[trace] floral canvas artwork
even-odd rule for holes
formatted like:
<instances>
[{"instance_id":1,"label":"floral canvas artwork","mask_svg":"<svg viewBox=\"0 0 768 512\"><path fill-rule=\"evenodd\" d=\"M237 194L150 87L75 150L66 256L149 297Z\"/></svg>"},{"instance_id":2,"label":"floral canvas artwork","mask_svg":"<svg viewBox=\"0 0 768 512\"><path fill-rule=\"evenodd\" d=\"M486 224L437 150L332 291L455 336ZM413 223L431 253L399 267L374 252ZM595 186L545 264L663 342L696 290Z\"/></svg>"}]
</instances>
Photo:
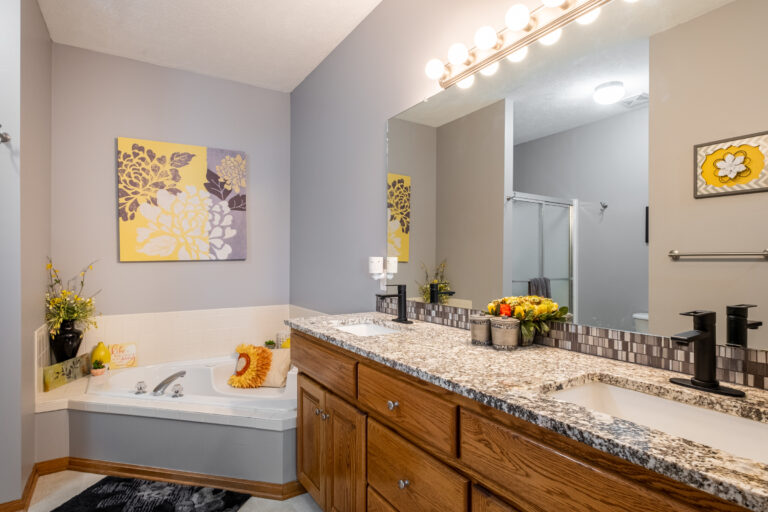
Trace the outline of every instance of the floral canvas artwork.
<instances>
[{"instance_id":1,"label":"floral canvas artwork","mask_svg":"<svg viewBox=\"0 0 768 512\"><path fill-rule=\"evenodd\" d=\"M694 196L698 198L768 191L768 132L701 144L694 147L695 171Z\"/></svg>"},{"instance_id":2,"label":"floral canvas artwork","mask_svg":"<svg viewBox=\"0 0 768 512\"><path fill-rule=\"evenodd\" d=\"M388 246L387 253L389 257L397 257L399 262L409 262L409 243L411 220L411 180L410 176L389 173L387 187L387 215L388 221L387 238Z\"/></svg>"},{"instance_id":3,"label":"floral canvas artwork","mask_svg":"<svg viewBox=\"0 0 768 512\"><path fill-rule=\"evenodd\" d=\"M163 142L126 138L117 138L119 254L121 262L219 260L244 260L246 256L247 157L243 152Z\"/></svg>"}]
</instances>

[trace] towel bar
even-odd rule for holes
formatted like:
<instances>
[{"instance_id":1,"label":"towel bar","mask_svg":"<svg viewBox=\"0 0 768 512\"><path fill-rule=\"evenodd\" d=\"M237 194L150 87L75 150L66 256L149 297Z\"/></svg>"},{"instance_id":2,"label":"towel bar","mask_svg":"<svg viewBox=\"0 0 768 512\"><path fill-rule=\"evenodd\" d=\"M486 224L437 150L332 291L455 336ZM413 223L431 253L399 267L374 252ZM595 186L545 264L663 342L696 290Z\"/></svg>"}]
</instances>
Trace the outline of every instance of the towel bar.
<instances>
[{"instance_id":1,"label":"towel bar","mask_svg":"<svg viewBox=\"0 0 768 512\"><path fill-rule=\"evenodd\" d=\"M738 258L745 257L749 257L762 258L768 261L768 249L757 252L681 252L677 250L672 250L667 254L673 261L677 261L681 258L686 257L714 257L727 258L734 257Z\"/></svg>"}]
</instances>

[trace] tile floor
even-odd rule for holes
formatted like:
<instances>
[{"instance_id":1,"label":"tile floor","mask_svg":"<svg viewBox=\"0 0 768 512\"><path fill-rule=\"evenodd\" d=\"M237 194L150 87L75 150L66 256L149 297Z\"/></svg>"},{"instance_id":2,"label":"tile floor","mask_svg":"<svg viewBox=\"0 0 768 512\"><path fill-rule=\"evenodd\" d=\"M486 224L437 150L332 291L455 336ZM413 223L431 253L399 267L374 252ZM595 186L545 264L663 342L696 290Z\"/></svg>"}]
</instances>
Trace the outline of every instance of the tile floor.
<instances>
[{"instance_id":1,"label":"tile floor","mask_svg":"<svg viewBox=\"0 0 768 512\"><path fill-rule=\"evenodd\" d=\"M39 478L31 501L30 512L49 512L105 477L100 475L70 471L64 471ZM277 501L259 498L252 498L247 501L240 510L240 512L321 512L319 508L307 493L285 501Z\"/></svg>"}]
</instances>

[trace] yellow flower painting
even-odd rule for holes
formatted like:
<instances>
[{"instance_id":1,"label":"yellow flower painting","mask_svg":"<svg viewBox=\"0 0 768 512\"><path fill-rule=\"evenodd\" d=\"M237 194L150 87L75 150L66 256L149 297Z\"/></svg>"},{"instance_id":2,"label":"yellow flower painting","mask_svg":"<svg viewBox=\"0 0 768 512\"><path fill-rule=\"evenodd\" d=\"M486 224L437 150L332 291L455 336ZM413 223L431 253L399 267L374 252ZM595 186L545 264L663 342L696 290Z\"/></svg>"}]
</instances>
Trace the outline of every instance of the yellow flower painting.
<instances>
[{"instance_id":1,"label":"yellow flower painting","mask_svg":"<svg viewBox=\"0 0 768 512\"><path fill-rule=\"evenodd\" d=\"M389 257L397 257L399 262L409 262L409 242L411 218L411 180L410 176L389 173L387 187L387 210L388 222L387 237L388 247L387 252Z\"/></svg>"},{"instance_id":2,"label":"yellow flower painting","mask_svg":"<svg viewBox=\"0 0 768 512\"><path fill-rule=\"evenodd\" d=\"M695 198L755 192L768 191L768 132L746 136L736 139L732 139L703 144L695 146Z\"/></svg>"},{"instance_id":3,"label":"yellow flower painting","mask_svg":"<svg viewBox=\"0 0 768 512\"><path fill-rule=\"evenodd\" d=\"M246 256L246 217L247 159L243 152L163 142L118 137L117 152L119 245L120 262L157 261L243 260Z\"/></svg>"}]
</instances>

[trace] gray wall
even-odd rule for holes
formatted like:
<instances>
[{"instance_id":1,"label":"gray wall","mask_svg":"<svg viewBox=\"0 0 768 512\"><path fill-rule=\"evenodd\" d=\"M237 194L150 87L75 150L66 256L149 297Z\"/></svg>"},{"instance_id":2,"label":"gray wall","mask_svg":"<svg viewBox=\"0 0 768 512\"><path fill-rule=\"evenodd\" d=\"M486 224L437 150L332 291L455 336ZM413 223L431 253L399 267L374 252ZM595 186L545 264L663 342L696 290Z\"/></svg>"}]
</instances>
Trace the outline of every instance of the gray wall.
<instances>
[{"instance_id":1,"label":"gray wall","mask_svg":"<svg viewBox=\"0 0 768 512\"><path fill-rule=\"evenodd\" d=\"M289 303L290 201L290 98L287 94L55 44L53 51L52 254L60 270L73 274L89 261L99 260L90 280L91 291L101 289L96 308L106 314L285 304ZM248 206L248 259L242 262L118 263L115 140L119 136L201 145L246 151L249 161Z\"/></svg>"},{"instance_id":2,"label":"gray wall","mask_svg":"<svg viewBox=\"0 0 768 512\"><path fill-rule=\"evenodd\" d=\"M49 412L35 414L34 436L35 440L35 462L41 462L70 456L69 443L70 439L69 416L69 410L58 410Z\"/></svg>"},{"instance_id":3,"label":"gray wall","mask_svg":"<svg viewBox=\"0 0 768 512\"><path fill-rule=\"evenodd\" d=\"M386 253L386 121L438 90L438 85L424 75L424 64L431 58L442 55L450 44L456 41L471 41L476 27L504 17L509 2L499 0L467 1L463 0L385 0L291 93L291 304L332 313L374 310L377 284L367 276L367 257Z\"/></svg>"},{"instance_id":4,"label":"gray wall","mask_svg":"<svg viewBox=\"0 0 768 512\"><path fill-rule=\"evenodd\" d=\"M431 272L439 261L435 262L436 242L436 164L437 130L431 127L393 118L388 123L388 172L411 176L411 200L410 253L408 262L398 264L398 274L393 282L407 284L410 298L418 296L418 285L426 280L422 264L428 267Z\"/></svg>"},{"instance_id":5,"label":"gray wall","mask_svg":"<svg viewBox=\"0 0 768 512\"><path fill-rule=\"evenodd\" d=\"M651 38L650 173L651 226L650 267L650 322L652 331L667 335L690 329L690 319L678 316L679 312L695 309L709 309L719 312L718 341L725 343L725 305L748 303L760 305L751 315L757 319L768 320L768 265L763 261L690 261L672 262L667 256L668 250L695 251L758 251L768 247L768 234L764 220L768 213L768 194L763 193L699 199L694 199L692 188L693 173L692 146L698 144L767 130L768 96L765 89L768 82L768 69L759 63L764 62L768 38L764 25L768 15L768 3L763 0L740 0ZM749 79L734 80L726 73L707 73L706 79L690 70L710 69L713 63L727 63L728 69L749 69ZM749 333L751 347L768 348L768 326Z\"/></svg>"},{"instance_id":6,"label":"gray wall","mask_svg":"<svg viewBox=\"0 0 768 512\"><path fill-rule=\"evenodd\" d=\"M7 0L0 3L0 85L0 121L3 131L8 132L13 138L10 143L0 144L0 225L0 233L3 241L0 245L0 289L2 293L0 312L0 326L1 330L0 352L0 504L20 498L21 492L22 441L20 416L21 410L21 345L20 202L20 115L21 5L19 0Z\"/></svg>"},{"instance_id":7,"label":"gray wall","mask_svg":"<svg viewBox=\"0 0 768 512\"><path fill-rule=\"evenodd\" d=\"M504 216L504 165L505 101L500 101L439 127L437 131L437 261L446 260L449 278L458 298L471 300L474 308L480 309L491 300L502 295L503 228Z\"/></svg>"},{"instance_id":8,"label":"gray wall","mask_svg":"<svg viewBox=\"0 0 768 512\"><path fill-rule=\"evenodd\" d=\"M21 107L22 111L21 136L21 158L24 166L21 175L21 234L22 328L21 344L22 350L22 479L30 474L34 460L35 449L34 426L35 375L34 346L33 332L44 323L44 312L43 299L47 284L45 268L47 257L50 253L50 228L51 208L50 204L51 122L51 82L52 44L43 18L36 0L22 0L21 59Z\"/></svg>"},{"instance_id":9,"label":"gray wall","mask_svg":"<svg viewBox=\"0 0 768 512\"><path fill-rule=\"evenodd\" d=\"M565 198L580 199L578 226L578 275L579 279L578 308L578 323L629 330L633 329L632 314L648 311L648 247L644 242L645 208L648 204L648 109L644 108L515 146L514 151L514 187L516 191ZM608 203L607 211L600 215L600 200Z\"/></svg>"}]
</instances>

